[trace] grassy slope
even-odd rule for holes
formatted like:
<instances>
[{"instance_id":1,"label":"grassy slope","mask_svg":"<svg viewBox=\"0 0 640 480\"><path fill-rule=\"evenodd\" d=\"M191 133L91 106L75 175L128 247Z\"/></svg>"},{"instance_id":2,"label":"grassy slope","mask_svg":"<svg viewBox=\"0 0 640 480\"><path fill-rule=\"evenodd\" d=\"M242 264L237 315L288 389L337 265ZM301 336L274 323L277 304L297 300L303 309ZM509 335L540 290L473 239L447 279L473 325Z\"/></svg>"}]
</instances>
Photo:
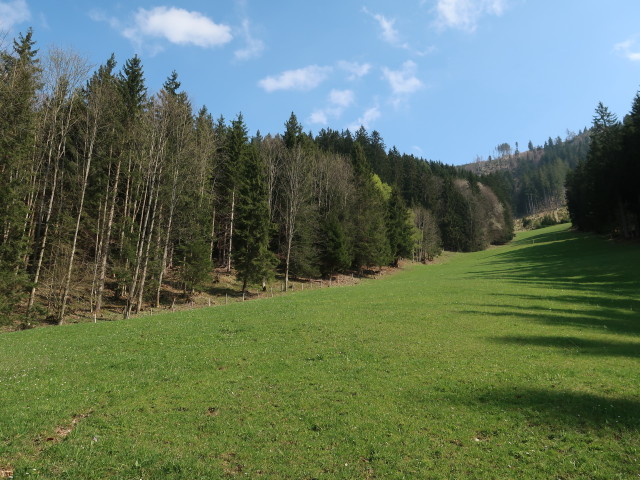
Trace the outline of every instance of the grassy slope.
<instances>
[{"instance_id":1,"label":"grassy slope","mask_svg":"<svg viewBox=\"0 0 640 480\"><path fill-rule=\"evenodd\" d=\"M354 287L316 290L261 301L133 320L16 332L0 336L0 471L13 469L15 478L221 478L238 474L258 478L635 478L640 471L640 289L640 248L636 245L612 245L600 239L569 232L562 226L520 234L512 245L474 254L455 255L441 265L415 267L395 276Z\"/></svg>"}]
</instances>

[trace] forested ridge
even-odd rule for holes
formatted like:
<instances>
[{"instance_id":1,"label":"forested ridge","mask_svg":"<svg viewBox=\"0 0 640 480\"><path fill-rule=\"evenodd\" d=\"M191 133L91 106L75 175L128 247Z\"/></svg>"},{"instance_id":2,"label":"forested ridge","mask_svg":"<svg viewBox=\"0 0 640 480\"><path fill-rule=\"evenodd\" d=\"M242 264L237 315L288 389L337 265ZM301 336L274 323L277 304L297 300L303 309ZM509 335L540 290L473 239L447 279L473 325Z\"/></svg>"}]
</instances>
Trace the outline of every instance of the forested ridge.
<instances>
[{"instance_id":1,"label":"forested ridge","mask_svg":"<svg viewBox=\"0 0 640 480\"><path fill-rule=\"evenodd\" d=\"M505 198L510 197L515 215L520 217L567 206L573 227L580 230L629 239L638 237L640 230L640 189L637 182L640 177L640 93L636 93L629 112L622 121L601 102L596 107L591 127L575 135L570 133L564 141L558 137L555 141L551 138L541 147L534 148L530 141L526 152L512 151L507 143L497 146L498 158L466 165L465 169L480 175L484 182Z\"/></svg>"},{"instance_id":2,"label":"forested ridge","mask_svg":"<svg viewBox=\"0 0 640 480\"><path fill-rule=\"evenodd\" d=\"M463 167L468 170L482 176L483 181L505 191L513 207L514 216L519 218L563 207L566 205L565 185L567 176L579 163L585 159L589 150L590 130L584 129L576 134L569 131L564 141L561 137L550 138L541 146L534 146L530 141L527 150L520 151L516 142L515 151L507 142L496 146L496 155L486 160L481 159Z\"/></svg>"},{"instance_id":3,"label":"forested ridge","mask_svg":"<svg viewBox=\"0 0 640 480\"><path fill-rule=\"evenodd\" d=\"M147 92L141 58L133 56L119 68L113 55L94 72L76 53L55 49L40 55L30 29L0 55L0 123L0 313L4 321L48 319L59 324L76 308L101 318L107 295L126 318L143 309L168 303L165 289L169 281L187 297L210 283L215 268L235 273L244 290L249 285L268 285L278 273L286 290L292 276L315 277L397 263L400 258L428 261L445 249L468 251L511 240L513 231L509 202L472 173L387 149L379 132L322 130L316 135L305 133L293 112L280 133L250 137L242 113L231 121L213 117L205 106L195 111L174 70L157 93Z\"/></svg>"}]
</instances>

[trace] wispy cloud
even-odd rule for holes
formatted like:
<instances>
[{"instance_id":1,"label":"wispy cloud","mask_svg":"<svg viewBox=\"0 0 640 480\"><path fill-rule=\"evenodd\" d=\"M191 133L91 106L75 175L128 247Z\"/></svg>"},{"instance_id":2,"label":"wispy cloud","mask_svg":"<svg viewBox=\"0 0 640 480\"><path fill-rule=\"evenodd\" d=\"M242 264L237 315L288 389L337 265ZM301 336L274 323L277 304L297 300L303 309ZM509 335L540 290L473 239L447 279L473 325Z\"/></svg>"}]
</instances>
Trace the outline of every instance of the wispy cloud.
<instances>
[{"instance_id":1,"label":"wispy cloud","mask_svg":"<svg viewBox=\"0 0 640 480\"><path fill-rule=\"evenodd\" d=\"M324 125L328 125L329 121L328 115L327 114L325 110L315 110L310 116L309 118L309 122L313 124Z\"/></svg>"},{"instance_id":2,"label":"wispy cloud","mask_svg":"<svg viewBox=\"0 0 640 480\"><path fill-rule=\"evenodd\" d=\"M93 9L89 11L88 15L91 20L98 22L103 22L108 24L111 28L116 30L120 30L124 29L123 25L117 18L108 16L104 11L97 9Z\"/></svg>"},{"instance_id":3,"label":"wispy cloud","mask_svg":"<svg viewBox=\"0 0 640 480\"><path fill-rule=\"evenodd\" d=\"M381 36L385 42L393 46L405 49L409 49L410 48L408 44L401 41L399 32L395 27L396 20L388 18L381 14L377 14L369 11L366 7L363 7L362 11L376 20L381 30Z\"/></svg>"},{"instance_id":4,"label":"wispy cloud","mask_svg":"<svg viewBox=\"0 0 640 480\"><path fill-rule=\"evenodd\" d=\"M279 90L291 90L308 91L317 87L327 78L331 71L331 67L324 67L316 65L311 65L306 67L294 70L285 71L275 76L268 76L258 82L259 86L269 93Z\"/></svg>"},{"instance_id":5,"label":"wispy cloud","mask_svg":"<svg viewBox=\"0 0 640 480\"><path fill-rule=\"evenodd\" d=\"M370 72L372 67L370 64L366 63L349 62L345 61L339 61L337 65L340 69L344 70L349 73L348 80L352 81L365 76Z\"/></svg>"},{"instance_id":6,"label":"wispy cloud","mask_svg":"<svg viewBox=\"0 0 640 480\"><path fill-rule=\"evenodd\" d=\"M149 9L139 8L133 16L133 22L123 22L114 17L110 17L100 10L92 10L89 15L94 21L104 21L138 46L148 46L147 43L162 40L178 45L192 45L204 48L209 48L224 45L232 40L231 27L223 24L218 24L202 13L174 7L166 7L162 6ZM155 52L162 50L162 45L157 43L149 47Z\"/></svg>"},{"instance_id":7,"label":"wispy cloud","mask_svg":"<svg viewBox=\"0 0 640 480\"><path fill-rule=\"evenodd\" d=\"M235 0L236 5L239 15L242 19L240 27L236 29L238 36L244 40L244 46L241 48L237 48L234 52L235 60L244 61L259 57L265 49L265 43L260 39L255 37L251 27L251 22L249 18L248 11L249 9L247 0Z\"/></svg>"},{"instance_id":8,"label":"wispy cloud","mask_svg":"<svg viewBox=\"0 0 640 480\"><path fill-rule=\"evenodd\" d=\"M387 68L383 68L383 73L384 77L388 82L391 88L394 97L392 102L396 105L409 95L423 88L425 84L416 76L417 64L410 60L405 62L400 70L392 70Z\"/></svg>"},{"instance_id":9,"label":"wispy cloud","mask_svg":"<svg viewBox=\"0 0 640 480\"><path fill-rule=\"evenodd\" d=\"M249 20L245 18L242 22L241 34L245 41L245 45L243 48L235 50L234 55L237 60L247 60L253 58L259 57L265 49L265 46L263 41L254 37L251 32Z\"/></svg>"},{"instance_id":10,"label":"wispy cloud","mask_svg":"<svg viewBox=\"0 0 640 480\"><path fill-rule=\"evenodd\" d=\"M362 126L367 130L371 130L372 123L381 117L381 112L378 105L371 107L364 112L362 116L349 126L349 130L354 131L358 130Z\"/></svg>"},{"instance_id":11,"label":"wispy cloud","mask_svg":"<svg viewBox=\"0 0 640 480\"><path fill-rule=\"evenodd\" d=\"M12 0L14 1L0 2L0 30L4 30L7 31L12 29L14 25L27 21L31 18L31 14L27 4L26 0Z\"/></svg>"},{"instance_id":12,"label":"wispy cloud","mask_svg":"<svg viewBox=\"0 0 640 480\"><path fill-rule=\"evenodd\" d=\"M329 93L328 100L328 104L325 108L315 110L310 116L309 121L314 124L327 125L330 118L337 119L341 117L344 111L354 103L355 99L355 93L351 90L340 90L334 89Z\"/></svg>"},{"instance_id":13,"label":"wispy cloud","mask_svg":"<svg viewBox=\"0 0 640 480\"><path fill-rule=\"evenodd\" d=\"M503 14L507 6L507 0L437 0L435 11L437 15L436 25L442 28L455 28L470 32L476 31L478 21L482 16L489 15L499 16Z\"/></svg>"},{"instance_id":14,"label":"wispy cloud","mask_svg":"<svg viewBox=\"0 0 640 480\"><path fill-rule=\"evenodd\" d=\"M40 23L41 27L46 30L51 30L51 28L47 20L47 18L43 12L40 12L38 16Z\"/></svg>"},{"instance_id":15,"label":"wispy cloud","mask_svg":"<svg viewBox=\"0 0 640 480\"><path fill-rule=\"evenodd\" d=\"M432 45L422 49L414 51L414 53L418 56L422 57L433 54L434 52L439 51L437 47L433 45Z\"/></svg>"},{"instance_id":16,"label":"wispy cloud","mask_svg":"<svg viewBox=\"0 0 640 480\"><path fill-rule=\"evenodd\" d=\"M343 108L349 107L354 101L354 92L351 90L337 90L335 89L330 92L329 97L330 102L334 105Z\"/></svg>"},{"instance_id":17,"label":"wispy cloud","mask_svg":"<svg viewBox=\"0 0 640 480\"><path fill-rule=\"evenodd\" d=\"M636 34L624 41L614 45L614 50L629 60L634 61L640 61L640 34Z\"/></svg>"}]
</instances>

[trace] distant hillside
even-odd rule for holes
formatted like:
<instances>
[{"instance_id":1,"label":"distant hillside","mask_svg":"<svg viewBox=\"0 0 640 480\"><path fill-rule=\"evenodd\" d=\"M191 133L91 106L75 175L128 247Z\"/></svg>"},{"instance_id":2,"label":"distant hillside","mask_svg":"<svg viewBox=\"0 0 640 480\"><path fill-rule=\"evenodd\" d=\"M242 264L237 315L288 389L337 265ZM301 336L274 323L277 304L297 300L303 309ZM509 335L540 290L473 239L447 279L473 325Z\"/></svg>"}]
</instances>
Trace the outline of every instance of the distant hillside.
<instances>
[{"instance_id":1,"label":"distant hillside","mask_svg":"<svg viewBox=\"0 0 640 480\"><path fill-rule=\"evenodd\" d=\"M564 141L559 137L554 140L550 137L543 146L534 147L530 144L528 150L523 152L513 152L508 144L503 144L497 147L498 157L463 165L464 169L486 178L486 182L495 189L497 185L510 195L515 217L522 217L543 211L562 207L566 204L565 183L567 172L573 169L581 159L586 158L589 141L589 131L585 130L576 135L570 133Z\"/></svg>"}]
</instances>

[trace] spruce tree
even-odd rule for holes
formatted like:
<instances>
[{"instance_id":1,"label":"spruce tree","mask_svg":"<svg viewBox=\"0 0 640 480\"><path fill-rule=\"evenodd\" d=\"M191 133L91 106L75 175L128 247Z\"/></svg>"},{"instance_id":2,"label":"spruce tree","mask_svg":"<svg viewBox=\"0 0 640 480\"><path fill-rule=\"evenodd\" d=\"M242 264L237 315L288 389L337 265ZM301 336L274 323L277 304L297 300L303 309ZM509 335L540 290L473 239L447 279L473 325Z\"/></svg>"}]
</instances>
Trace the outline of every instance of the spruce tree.
<instances>
[{"instance_id":1,"label":"spruce tree","mask_svg":"<svg viewBox=\"0 0 640 480\"><path fill-rule=\"evenodd\" d=\"M354 173L354 186L355 190L354 207L351 212L353 243L353 259L354 267L361 271L363 267L372 266L381 266L389 262L390 256L390 249L386 226L386 207L382 189L376 187L370 167L360 142L355 142L352 148L351 157Z\"/></svg>"},{"instance_id":2,"label":"spruce tree","mask_svg":"<svg viewBox=\"0 0 640 480\"><path fill-rule=\"evenodd\" d=\"M168 93L172 95L177 95L177 90L181 87L181 82L177 81L178 75L174 69L171 74L163 84L163 89Z\"/></svg>"},{"instance_id":3,"label":"spruce tree","mask_svg":"<svg viewBox=\"0 0 640 480\"><path fill-rule=\"evenodd\" d=\"M287 149L291 149L300 144L302 140L303 134L303 129L302 125L298 121L296 115L292 112L289 119L285 124L285 132L283 136L284 143Z\"/></svg>"},{"instance_id":4,"label":"spruce tree","mask_svg":"<svg viewBox=\"0 0 640 480\"><path fill-rule=\"evenodd\" d=\"M352 262L352 250L347 233L345 231L343 224L336 215L330 215L324 222L322 229L321 254L321 274L330 276L337 272L343 271L350 267Z\"/></svg>"},{"instance_id":5,"label":"spruce tree","mask_svg":"<svg viewBox=\"0 0 640 480\"><path fill-rule=\"evenodd\" d=\"M24 226L27 209L25 201L28 194L29 176L33 166L31 162L34 133L36 126L35 108L36 92L39 87L40 68L32 32L30 28L25 35L20 34L13 44L13 54L6 52L0 53L0 112L0 208L0 323L3 316L10 314L23 295L27 277L24 270L23 259L27 253L27 237Z\"/></svg>"},{"instance_id":6,"label":"spruce tree","mask_svg":"<svg viewBox=\"0 0 640 480\"><path fill-rule=\"evenodd\" d=\"M147 89L145 85L144 73L141 58L136 55L126 61L119 79L126 110L129 117L133 117L140 111L147 100Z\"/></svg>"},{"instance_id":7,"label":"spruce tree","mask_svg":"<svg viewBox=\"0 0 640 480\"><path fill-rule=\"evenodd\" d=\"M387 208L387 234L389 239L391 258L394 266L397 266L400 259L411 257L413 249L413 227L408 209L407 209L397 187L392 189Z\"/></svg>"},{"instance_id":8,"label":"spruce tree","mask_svg":"<svg viewBox=\"0 0 640 480\"><path fill-rule=\"evenodd\" d=\"M262 177L263 166L255 146L245 145L239 168L235 229L233 253L234 265L237 273L238 279L242 281L242 291L246 291L247 285L251 283L262 283L263 287L272 280L277 259L269 249L271 226L267 198L268 192Z\"/></svg>"}]
</instances>

